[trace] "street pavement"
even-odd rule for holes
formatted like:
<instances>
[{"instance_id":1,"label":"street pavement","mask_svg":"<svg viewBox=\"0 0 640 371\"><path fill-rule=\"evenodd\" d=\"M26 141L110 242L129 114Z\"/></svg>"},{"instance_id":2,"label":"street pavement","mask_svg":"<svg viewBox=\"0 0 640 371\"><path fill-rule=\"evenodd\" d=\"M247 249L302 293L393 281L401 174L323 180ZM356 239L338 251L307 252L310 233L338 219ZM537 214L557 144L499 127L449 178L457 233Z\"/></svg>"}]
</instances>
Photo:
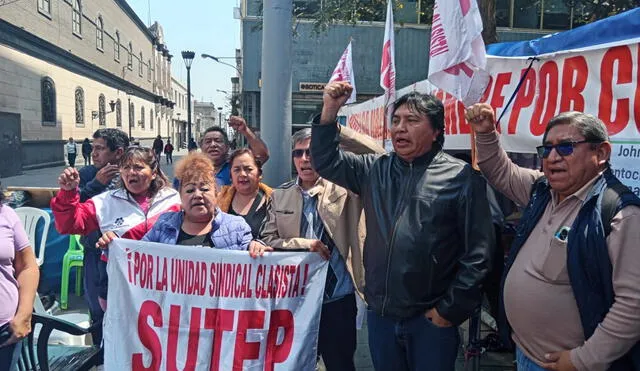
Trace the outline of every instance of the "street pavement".
<instances>
[{"instance_id":1,"label":"street pavement","mask_svg":"<svg viewBox=\"0 0 640 371\"><path fill-rule=\"evenodd\" d=\"M11 177L0 178L1 186L4 188L11 186L36 187L58 187L57 178L67 166L59 166L54 167L23 171L23 174ZM174 172L172 164L166 164L166 158L163 153L161 160L161 169L166 174L170 181L172 181ZM182 157L188 153L184 148L179 151L174 151L173 158L173 162L174 164ZM84 159L80 156L76 162L76 167L79 169L84 166Z\"/></svg>"},{"instance_id":2,"label":"street pavement","mask_svg":"<svg viewBox=\"0 0 640 371\"><path fill-rule=\"evenodd\" d=\"M57 180L60 173L64 170L65 166L54 167L41 169L24 171L21 175L10 177L0 179L2 189L11 186L36 187L58 187ZM493 371L514 370L515 368L512 362L513 356L509 354L489 353L485 353L480 359L480 366L479 371ZM357 371L374 371L369 352L366 322L362 329L358 331L358 340L355 357ZM465 362L463 352L461 348L456 367L456 371L474 371L469 362ZM86 305L83 300L78 298L70 301L70 311L87 311ZM170 181L173 179L173 164L167 164L163 155L161 166L162 170L166 174ZM174 164L188 152L184 149L174 152ZM466 327L466 323L461 327L461 331L464 344L467 344ZM84 163L83 159L79 158L76 165L81 168ZM482 330L483 331L482 338L486 333L488 327L483 325ZM318 370L325 370L324 366L320 364Z\"/></svg>"}]
</instances>

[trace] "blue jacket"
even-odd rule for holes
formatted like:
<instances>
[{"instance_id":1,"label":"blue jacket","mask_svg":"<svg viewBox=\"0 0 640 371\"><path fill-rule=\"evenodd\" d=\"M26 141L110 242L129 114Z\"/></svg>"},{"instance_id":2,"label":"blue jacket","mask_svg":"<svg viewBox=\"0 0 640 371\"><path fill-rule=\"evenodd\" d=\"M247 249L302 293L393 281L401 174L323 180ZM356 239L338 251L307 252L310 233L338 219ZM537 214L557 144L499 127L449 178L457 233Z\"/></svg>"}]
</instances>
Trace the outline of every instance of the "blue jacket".
<instances>
[{"instance_id":1,"label":"blue jacket","mask_svg":"<svg viewBox=\"0 0 640 371\"><path fill-rule=\"evenodd\" d=\"M252 238L251 228L242 217L228 214L217 209L216 215L212 223L212 232L210 236L214 246L218 249L235 250L247 250ZM145 241L155 242L176 245L185 213L181 212L170 212L162 214L151 229L141 240Z\"/></svg>"},{"instance_id":2,"label":"blue jacket","mask_svg":"<svg viewBox=\"0 0 640 371\"><path fill-rule=\"evenodd\" d=\"M99 169L92 165L82 167L79 171L79 175L80 179L79 184L80 202L84 202L93 197L110 189L110 184L104 185L95 178ZM101 231L97 230L81 237L80 242L83 246L93 247L101 236L102 235ZM101 255L95 249L89 249L90 253L98 253L97 255Z\"/></svg>"},{"instance_id":3,"label":"blue jacket","mask_svg":"<svg viewBox=\"0 0 640 371\"><path fill-rule=\"evenodd\" d=\"M601 216L603 197L607 188L618 186L620 182L608 168L595 183L579 212L570 230L567 241L567 265L570 281L579 312L585 338L589 338L606 315L615 299L612 280L612 265L609 257L605 230ZM502 279L502 290L509 271L519 251L538 222L551 199L550 187L545 178L534 184L530 201L522 215L520 225L511 248ZM612 364L608 370L615 371L640 370L640 343L637 343L625 356ZM501 289L501 306L499 327L504 343L510 343L511 330L504 311L504 302ZM623 208L630 205L640 206L640 199L627 189L620 196L615 212L619 212Z\"/></svg>"},{"instance_id":4,"label":"blue jacket","mask_svg":"<svg viewBox=\"0 0 640 371\"><path fill-rule=\"evenodd\" d=\"M80 196L80 201L83 202L107 190L109 185L104 185L94 178L97 174L98 170L94 165L92 165L82 167L79 171L80 180L79 184Z\"/></svg>"}]
</instances>

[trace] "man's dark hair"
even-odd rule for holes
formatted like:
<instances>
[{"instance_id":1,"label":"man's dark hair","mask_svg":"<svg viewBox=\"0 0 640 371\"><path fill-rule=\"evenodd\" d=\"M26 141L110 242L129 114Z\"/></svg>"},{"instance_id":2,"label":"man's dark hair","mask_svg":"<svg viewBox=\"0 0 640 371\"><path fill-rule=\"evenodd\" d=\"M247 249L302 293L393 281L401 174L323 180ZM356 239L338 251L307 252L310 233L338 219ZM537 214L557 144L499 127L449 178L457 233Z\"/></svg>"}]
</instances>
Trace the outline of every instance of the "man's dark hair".
<instances>
[{"instance_id":1,"label":"man's dark hair","mask_svg":"<svg viewBox=\"0 0 640 371\"><path fill-rule=\"evenodd\" d=\"M118 129L110 128L105 128L96 130L93 135L93 140L97 139L102 138L111 151L115 151L119 148L123 148L125 150L128 148L130 143L128 135L123 131Z\"/></svg>"},{"instance_id":2,"label":"man's dark hair","mask_svg":"<svg viewBox=\"0 0 640 371\"><path fill-rule=\"evenodd\" d=\"M444 143L444 104L437 98L430 94L423 94L416 92L411 92L399 98L394 104L393 113L402 105L407 105L410 111L424 115L428 118L434 130L441 130L436 140L442 147Z\"/></svg>"},{"instance_id":3,"label":"man's dark hair","mask_svg":"<svg viewBox=\"0 0 640 371\"><path fill-rule=\"evenodd\" d=\"M202 145L203 140L206 135L211 132L218 132L222 135L224 142L228 147L229 143L230 145L228 136L226 132L223 128L217 126L214 126L207 128L202 135L200 141L200 145Z\"/></svg>"},{"instance_id":4,"label":"man's dark hair","mask_svg":"<svg viewBox=\"0 0 640 371\"><path fill-rule=\"evenodd\" d=\"M609 141L609 137L607 129L604 123L595 116L581 112L575 111L567 111L559 114L551 119L548 123L543 136L543 143L546 142L547 136L550 130L554 127L560 125L567 124L576 128L585 139L585 140L595 142L602 142Z\"/></svg>"}]
</instances>

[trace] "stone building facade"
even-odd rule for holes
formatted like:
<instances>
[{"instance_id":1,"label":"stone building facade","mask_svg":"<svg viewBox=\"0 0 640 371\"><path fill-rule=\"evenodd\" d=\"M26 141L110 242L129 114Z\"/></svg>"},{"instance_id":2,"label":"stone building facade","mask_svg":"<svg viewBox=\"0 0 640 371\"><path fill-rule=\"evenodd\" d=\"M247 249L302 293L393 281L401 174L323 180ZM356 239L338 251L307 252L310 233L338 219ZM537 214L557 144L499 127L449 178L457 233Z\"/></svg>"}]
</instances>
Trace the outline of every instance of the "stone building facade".
<instances>
[{"instance_id":1,"label":"stone building facade","mask_svg":"<svg viewBox=\"0 0 640 371\"><path fill-rule=\"evenodd\" d=\"M171 94L171 55L164 41L162 27L158 24L147 27L124 0L101 1L61 0L12 1L0 6L0 177L13 175L24 169L63 164L63 144L69 136L80 141L100 128L119 128L138 140L148 140L159 134L165 136L172 117L174 104ZM9 162L3 155L7 150L14 154Z\"/></svg>"}]
</instances>

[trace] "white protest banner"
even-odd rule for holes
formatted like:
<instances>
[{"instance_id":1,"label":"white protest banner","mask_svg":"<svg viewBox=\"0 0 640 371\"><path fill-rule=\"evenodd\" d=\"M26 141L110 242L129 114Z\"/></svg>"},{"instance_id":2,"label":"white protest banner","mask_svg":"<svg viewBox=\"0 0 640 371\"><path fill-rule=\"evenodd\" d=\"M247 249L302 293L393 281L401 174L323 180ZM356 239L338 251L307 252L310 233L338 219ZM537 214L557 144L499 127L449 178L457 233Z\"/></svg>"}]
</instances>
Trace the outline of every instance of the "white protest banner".
<instances>
[{"instance_id":1,"label":"white protest banner","mask_svg":"<svg viewBox=\"0 0 640 371\"><path fill-rule=\"evenodd\" d=\"M327 264L317 253L286 252L269 253L258 259L250 258L248 252L230 251L198 247L179 246L118 239L111 243L107 270L109 277L108 306L104 321L104 344L105 370L241 370L245 369L266 370L316 370L317 338Z\"/></svg>"},{"instance_id":2,"label":"white protest banner","mask_svg":"<svg viewBox=\"0 0 640 371\"><path fill-rule=\"evenodd\" d=\"M501 143L508 152L535 153L535 147L541 144L542 135L550 118L563 111L576 110L595 115L605 123L613 141L619 138L636 140L640 138L640 45L636 39L622 43L583 50L577 50L538 56L540 61L534 63L512 104L505 113L500 123ZM481 100L493 106L498 118L502 112L528 65L527 59L518 57L509 58L488 56L487 67L491 75L490 82ZM425 80L397 91L399 96L414 91L434 94L442 100L445 106L445 149L470 149L470 127L464 118L464 105L452 96L438 89ZM346 116L349 126L378 140L382 141L381 117L378 110L383 109L383 101L379 97L372 100L343 108L339 114Z\"/></svg>"},{"instance_id":3,"label":"white protest banner","mask_svg":"<svg viewBox=\"0 0 640 371\"><path fill-rule=\"evenodd\" d=\"M353 89L350 97L346 102L346 104L350 104L355 102L357 93L356 91L355 78L352 61L352 42L349 42L348 46L347 46L333 72L329 82L338 81L344 81L349 82Z\"/></svg>"},{"instance_id":4,"label":"white protest banner","mask_svg":"<svg viewBox=\"0 0 640 371\"><path fill-rule=\"evenodd\" d=\"M484 91L489 81L489 75L486 70L486 55L484 42L482 38L483 25L479 9L476 0L466 0L448 1L435 0L433 11L432 26L430 45L428 79L435 85L459 99L467 107L478 102Z\"/></svg>"},{"instance_id":5,"label":"white protest banner","mask_svg":"<svg viewBox=\"0 0 640 371\"><path fill-rule=\"evenodd\" d=\"M636 138L632 140L626 139L612 140L612 150L610 162L613 173L623 183L629 187L636 195L640 196L640 138Z\"/></svg>"},{"instance_id":6,"label":"white protest banner","mask_svg":"<svg viewBox=\"0 0 640 371\"><path fill-rule=\"evenodd\" d=\"M384 116L387 122L387 126L391 126L391 111L396 98L396 88L395 51L394 22L392 1L388 0L386 15L385 26L381 62L380 85L384 92L384 104L386 108L386 115Z\"/></svg>"}]
</instances>

